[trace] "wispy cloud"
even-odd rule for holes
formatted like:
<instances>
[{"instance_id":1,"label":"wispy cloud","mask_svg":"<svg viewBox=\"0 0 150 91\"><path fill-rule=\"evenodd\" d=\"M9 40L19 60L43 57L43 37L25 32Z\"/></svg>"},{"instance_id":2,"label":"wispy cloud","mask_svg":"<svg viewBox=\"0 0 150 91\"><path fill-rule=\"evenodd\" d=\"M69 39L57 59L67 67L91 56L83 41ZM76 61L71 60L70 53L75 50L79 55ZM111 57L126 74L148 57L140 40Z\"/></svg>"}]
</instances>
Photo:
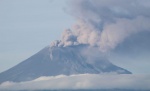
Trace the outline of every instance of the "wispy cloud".
<instances>
[{"instance_id":1,"label":"wispy cloud","mask_svg":"<svg viewBox=\"0 0 150 91\"><path fill-rule=\"evenodd\" d=\"M112 73L113 74L108 73L110 74L100 74L102 75L94 74L87 74L73 75L69 76L61 75L57 76L43 77L38 78L32 81L22 82L17 83L11 82L5 82L0 85L0 89L3 90L34 90L51 89L116 89L114 88L123 89L139 89L146 90L150 89L150 85L149 87L150 81L150 75L128 75L130 74L119 75Z\"/></svg>"}]
</instances>

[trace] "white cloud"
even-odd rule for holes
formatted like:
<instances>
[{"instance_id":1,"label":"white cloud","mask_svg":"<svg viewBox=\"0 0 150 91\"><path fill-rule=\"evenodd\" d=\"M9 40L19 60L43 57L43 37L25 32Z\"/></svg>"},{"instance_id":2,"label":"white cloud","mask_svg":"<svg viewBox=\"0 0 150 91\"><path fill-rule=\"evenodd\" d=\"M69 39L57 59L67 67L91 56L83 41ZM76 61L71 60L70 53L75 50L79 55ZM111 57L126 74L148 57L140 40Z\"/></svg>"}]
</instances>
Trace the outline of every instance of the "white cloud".
<instances>
[{"instance_id":1,"label":"white cloud","mask_svg":"<svg viewBox=\"0 0 150 91\"><path fill-rule=\"evenodd\" d=\"M95 74L82 74L78 75L73 75L69 76L61 75L57 76L43 77L38 78L32 81L22 82L17 83L11 82L5 82L0 85L0 90L34 90L51 89L112 89L116 88L121 89L138 89L149 90L150 88L149 83L150 85L150 75L136 75L124 74L120 75L114 74L99 74L101 75Z\"/></svg>"}]
</instances>

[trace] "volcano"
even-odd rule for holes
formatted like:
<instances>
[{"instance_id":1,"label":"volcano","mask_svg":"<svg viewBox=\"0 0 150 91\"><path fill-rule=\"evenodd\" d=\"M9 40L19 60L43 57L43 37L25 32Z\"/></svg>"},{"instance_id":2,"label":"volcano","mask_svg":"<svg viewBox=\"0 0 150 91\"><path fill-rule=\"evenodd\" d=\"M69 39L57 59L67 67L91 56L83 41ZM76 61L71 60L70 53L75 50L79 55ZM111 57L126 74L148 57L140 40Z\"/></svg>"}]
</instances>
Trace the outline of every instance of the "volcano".
<instances>
[{"instance_id":1,"label":"volcano","mask_svg":"<svg viewBox=\"0 0 150 91\"><path fill-rule=\"evenodd\" d=\"M130 74L132 73L125 69L124 69L113 64L109 61L106 59L99 58L90 59L86 57L88 56L83 55L82 51L87 49L89 47L86 45L78 45L74 46L61 47L53 46L48 46L43 49L34 55L15 66L4 72L0 73L0 83L2 83L6 81L11 81L15 82L28 81L35 79L42 76L49 76L64 75L83 74L87 74L85 73L92 74L99 74L104 73L115 72L119 74Z\"/></svg>"}]
</instances>

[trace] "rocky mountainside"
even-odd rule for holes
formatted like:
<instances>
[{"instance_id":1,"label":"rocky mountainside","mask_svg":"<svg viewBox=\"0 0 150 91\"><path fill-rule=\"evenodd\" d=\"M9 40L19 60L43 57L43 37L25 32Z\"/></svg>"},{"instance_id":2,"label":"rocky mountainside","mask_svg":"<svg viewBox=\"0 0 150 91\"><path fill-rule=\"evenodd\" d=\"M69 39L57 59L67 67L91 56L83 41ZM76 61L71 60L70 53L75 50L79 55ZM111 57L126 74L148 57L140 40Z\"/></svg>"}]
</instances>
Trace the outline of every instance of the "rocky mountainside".
<instances>
[{"instance_id":1,"label":"rocky mountainside","mask_svg":"<svg viewBox=\"0 0 150 91\"><path fill-rule=\"evenodd\" d=\"M92 74L97 74L107 72L115 72L121 74L130 74L132 73L124 69L113 64L107 60L106 59L102 59L98 57L93 59L89 59L87 56L83 55L82 50L87 48L89 46L85 45L79 45L77 46L59 47L55 46L51 47L50 46L46 47L34 55L22 62L15 66L4 72L0 73L0 83L7 81L12 81L16 82L27 81L35 79L41 76L54 76L64 74L64 75L81 74L87 73Z\"/></svg>"}]
</instances>

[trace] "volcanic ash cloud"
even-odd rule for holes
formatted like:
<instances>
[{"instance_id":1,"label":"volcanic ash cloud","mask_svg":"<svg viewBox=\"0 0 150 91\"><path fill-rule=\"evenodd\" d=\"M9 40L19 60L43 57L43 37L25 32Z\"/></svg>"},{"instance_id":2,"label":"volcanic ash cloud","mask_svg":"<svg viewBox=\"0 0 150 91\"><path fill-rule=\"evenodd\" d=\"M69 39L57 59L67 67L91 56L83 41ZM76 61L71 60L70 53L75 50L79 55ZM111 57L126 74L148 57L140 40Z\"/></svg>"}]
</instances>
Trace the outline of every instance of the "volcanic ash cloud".
<instances>
[{"instance_id":1,"label":"volcanic ash cloud","mask_svg":"<svg viewBox=\"0 0 150 91\"><path fill-rule=\"evenodd\" d=\"M99 49L100 51L105 52L109 51L117 47L118 44L122 43L125 39L134 34L145 31L150 31L150 1L148 0L72 0L68 3L70 3L71 10L70 8L66 9L75 17L77 21L72 28L65 30L62 35L62 39L59 41L55 41L52 45L65 47L66 46L76 45L83 44L87 44L91 46L95 46L100 48Z\"/></svg>"}]
</instances>

